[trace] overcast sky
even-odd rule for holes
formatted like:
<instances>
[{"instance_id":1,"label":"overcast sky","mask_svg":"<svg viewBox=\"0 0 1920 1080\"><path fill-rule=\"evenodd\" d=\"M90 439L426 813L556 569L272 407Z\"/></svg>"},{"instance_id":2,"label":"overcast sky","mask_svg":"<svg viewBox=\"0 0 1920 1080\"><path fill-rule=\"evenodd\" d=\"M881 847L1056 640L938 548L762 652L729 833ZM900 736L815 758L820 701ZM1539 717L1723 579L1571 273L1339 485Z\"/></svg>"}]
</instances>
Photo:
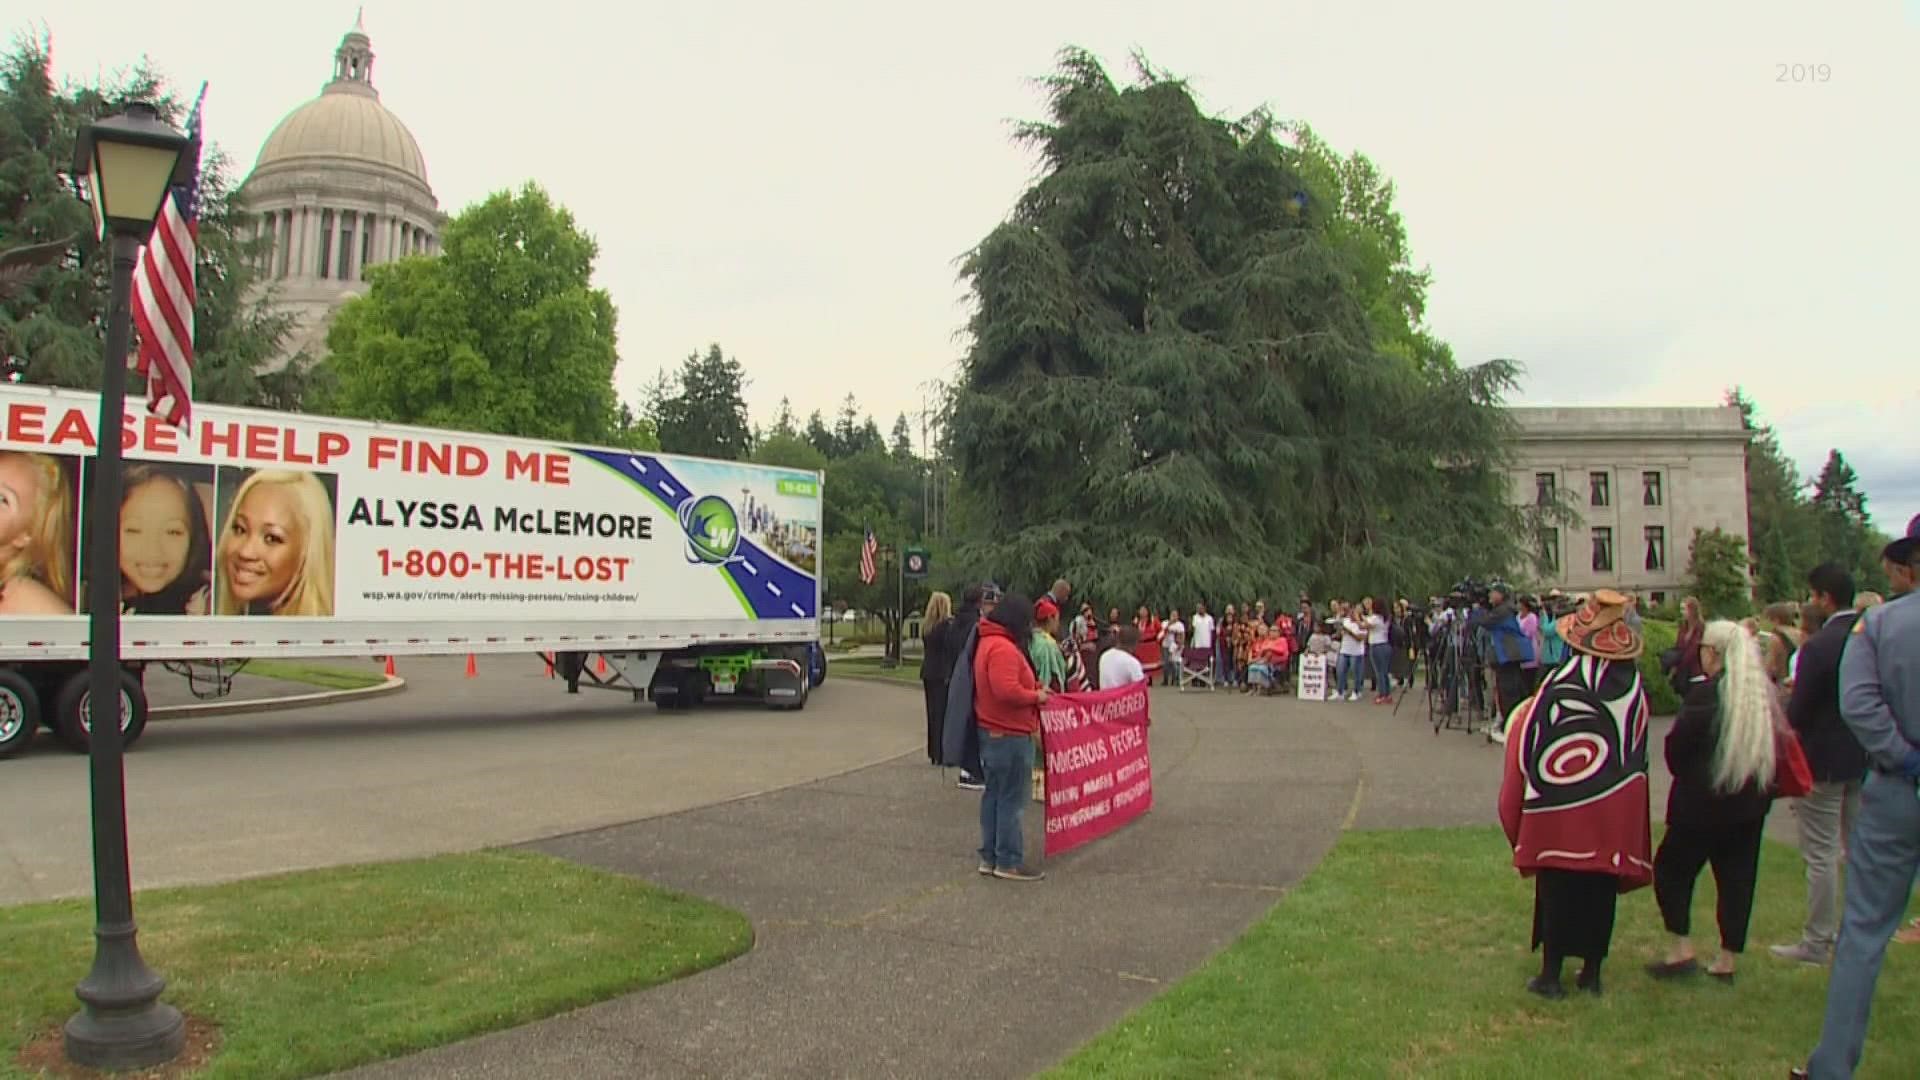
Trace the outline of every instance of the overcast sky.
<instances>
[{"instance_id":1,"label":"overcast sky","mask_svg":"<svg viewBox=\"0 0 1920 1080\"><path fill-rule=\"evenodd\" d=\"M1617 0L1611 3L1228 0L989 0L969 5L711 0L701 4L384 0L365 11L381 98L416 134L442 206L452 212L494 190L536 178L600 240L599 279L620 307L621 392L631 398L656 370L715 340L746 364L755 419L768 420L783 395L804 415L853 391L883 424L921 407L921 385L954 371L966 309L953 261L994 227L1032 176L1033 161L1008 141L1009 122L1041 114L1033 83L1066 43L1094 49L1121 75L1130 49L1191 80L1209 110L1237 115L1260 104L1312 124L1338 148L1366 152L1394 179L1416 257L1434 269L1429 318L1463 362L1510 355L1528 369L1522 403L1716 404L1728 385L1745 384L1809 473L1838 444L1858 468L1881 526L1893 529L1920 509L1920 362L1910 325L1920 236L1912 195L1920 166L1920 0ZM63 73L83 77L146 55L182 85L208 79L207 132L245 166L280 117L319 91L354 3L278 5L202 0L183 18L128 0L0 0L5 24L19 30L45 19Z\"/></svg>"}]
</instances>

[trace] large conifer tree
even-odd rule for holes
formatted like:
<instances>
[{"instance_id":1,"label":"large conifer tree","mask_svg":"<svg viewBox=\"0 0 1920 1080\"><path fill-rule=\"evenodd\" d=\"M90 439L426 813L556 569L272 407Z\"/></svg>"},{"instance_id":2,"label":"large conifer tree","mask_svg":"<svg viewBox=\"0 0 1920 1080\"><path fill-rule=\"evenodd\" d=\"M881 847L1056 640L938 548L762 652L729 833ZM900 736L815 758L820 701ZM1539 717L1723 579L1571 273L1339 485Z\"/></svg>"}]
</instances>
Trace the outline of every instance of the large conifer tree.
<instances>
[{"instance_id":1,"label":"large conifer tree","mask_svg":"<svg viewBox=\"0 0 1920 1080\"><path fill-rule=\"evenodd\" d=\"M1347 211L1341 186L1315 158L1285 143L1264 111L1234 122L1203 115L1186 86L1140 63L1135 83L1118 88L1091 54L1069 50L1046 83L1051 119L1022 127L1019 137L1042 157L1042 174L962 265L975 302L971 340L946 431L968 500L972 563L1018 587L1035 588L1064 572L1082 593L1115 603L1233 601L1311 587L1321 594L1428 590L1462 574L1515 567L1532 546L1501 469L1508 426L1497 406L1514 373L1504 361L1459 371L1440 347L1385 350L1376 341L1382 287L1379 237ZM1403 272L1392 287L1423 289Z\"/></svg>"}]
</instances>

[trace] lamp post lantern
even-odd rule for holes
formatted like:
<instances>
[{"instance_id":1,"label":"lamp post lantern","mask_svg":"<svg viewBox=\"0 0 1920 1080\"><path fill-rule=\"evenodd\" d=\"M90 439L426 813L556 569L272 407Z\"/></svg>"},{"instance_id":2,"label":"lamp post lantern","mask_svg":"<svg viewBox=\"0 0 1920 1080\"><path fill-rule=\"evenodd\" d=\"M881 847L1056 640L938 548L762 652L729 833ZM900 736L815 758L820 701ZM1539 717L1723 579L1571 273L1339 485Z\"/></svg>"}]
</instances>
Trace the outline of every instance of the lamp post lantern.
<instances>
[{"instance_id":1,"label":"lamp post lantern","mask_svg":"<svg viewBox=\"0 0 1920 1080\"><path fill-rule=\"evenodd\" d=\"M120 658L119 512L122 495L122 430L131 321L132 280L141 246L148 238L180 165L188 138L163 122L150 104L133 102L123 112L83 128L77 142L75 171L85 175L97 233L111 243L112 274L88 534L86 589L90 615L89 654L90 691L82 706L83 717L113 716L88 725L97 946L91 970L75 989L83 1007L65 1024L65 1053L76 1064L108 1070L142 1069L174 1060L185 1046L184 1020L177 1009L158 1001L166 980L146 965L137 947L128 851L121 708L102 708L101 701L124 707Z\"/></svg>"}]
</instances>

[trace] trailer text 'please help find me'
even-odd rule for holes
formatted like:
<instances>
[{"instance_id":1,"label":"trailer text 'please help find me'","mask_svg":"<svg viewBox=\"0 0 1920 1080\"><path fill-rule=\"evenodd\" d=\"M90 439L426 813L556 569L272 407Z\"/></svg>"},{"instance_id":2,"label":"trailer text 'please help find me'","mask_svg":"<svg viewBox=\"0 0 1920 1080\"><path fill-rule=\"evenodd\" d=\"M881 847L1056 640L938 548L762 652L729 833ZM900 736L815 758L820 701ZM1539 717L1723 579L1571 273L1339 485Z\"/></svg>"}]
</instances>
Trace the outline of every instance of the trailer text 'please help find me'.
<instances>
[{"instance_id":1,"label":"trailer text 'please help find me'","mask_svg":"<svg viewBox=\"0 0 1920 1080\"><path fill-rule=\"evenodd\" d=\"M537 652L549 654L568 685L613 686L676 708L715 694L750 694L778 706L801 707L818 676L820 476L806 471L204 405L184 430L130 407L120 434L127 467L121 505L103 515L92 504L97 396L39 387L0 386L0 757L21 750L44 723L75 749L86 747L88 632L82 538L93 528L116 528L121 538L117 588L124 612L122 722L130 741L144 728L146 664L188 669L257 658Z\"/></svg>"}]
</instances>

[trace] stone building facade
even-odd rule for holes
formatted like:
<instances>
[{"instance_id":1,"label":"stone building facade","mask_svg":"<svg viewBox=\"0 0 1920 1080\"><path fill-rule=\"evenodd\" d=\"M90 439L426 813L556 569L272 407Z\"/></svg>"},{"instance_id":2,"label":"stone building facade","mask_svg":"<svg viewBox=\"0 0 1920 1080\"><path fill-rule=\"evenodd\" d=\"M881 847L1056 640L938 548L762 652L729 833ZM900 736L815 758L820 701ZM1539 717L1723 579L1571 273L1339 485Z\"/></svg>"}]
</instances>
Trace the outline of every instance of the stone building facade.
<instances>
[{"instance_id":1,"label":"stone building facade","mask_svg":"<svg viewBox=\"0 0 1920 1080\"><path fill-rule=\"evenodd\" d=\"M1538 579L1571 592L1610 587L1640 594L1655 604L1679 596L1686 586L1690 542L1695 529L1719 529L1747 539L1745 460L1748 438L1737 408L1519 408L1508 410L1520 429L1509 469L1515 500L1525 505L1555 500L1578 515L1579 524L1555 528L1541 546Z\"/></svg>"},{"instance_id":2,"label":"stone building facade","mask_svg":"<svg viewBox=\"0 0 1920 1080\"><path fill-rule=\"evenodd\" d=\"M260 235L271 238L264 285L297 320L283 355L324 355L324 337L332 316L347 299L366 291L365 268L409 255L436 253L446 219L430 186L424 156L409 129L383 105L373 82L374 51L358 22L334 51L332 78L317 97L290 112L269 134L242 189Z\"/></svg>"}]
</instances>

